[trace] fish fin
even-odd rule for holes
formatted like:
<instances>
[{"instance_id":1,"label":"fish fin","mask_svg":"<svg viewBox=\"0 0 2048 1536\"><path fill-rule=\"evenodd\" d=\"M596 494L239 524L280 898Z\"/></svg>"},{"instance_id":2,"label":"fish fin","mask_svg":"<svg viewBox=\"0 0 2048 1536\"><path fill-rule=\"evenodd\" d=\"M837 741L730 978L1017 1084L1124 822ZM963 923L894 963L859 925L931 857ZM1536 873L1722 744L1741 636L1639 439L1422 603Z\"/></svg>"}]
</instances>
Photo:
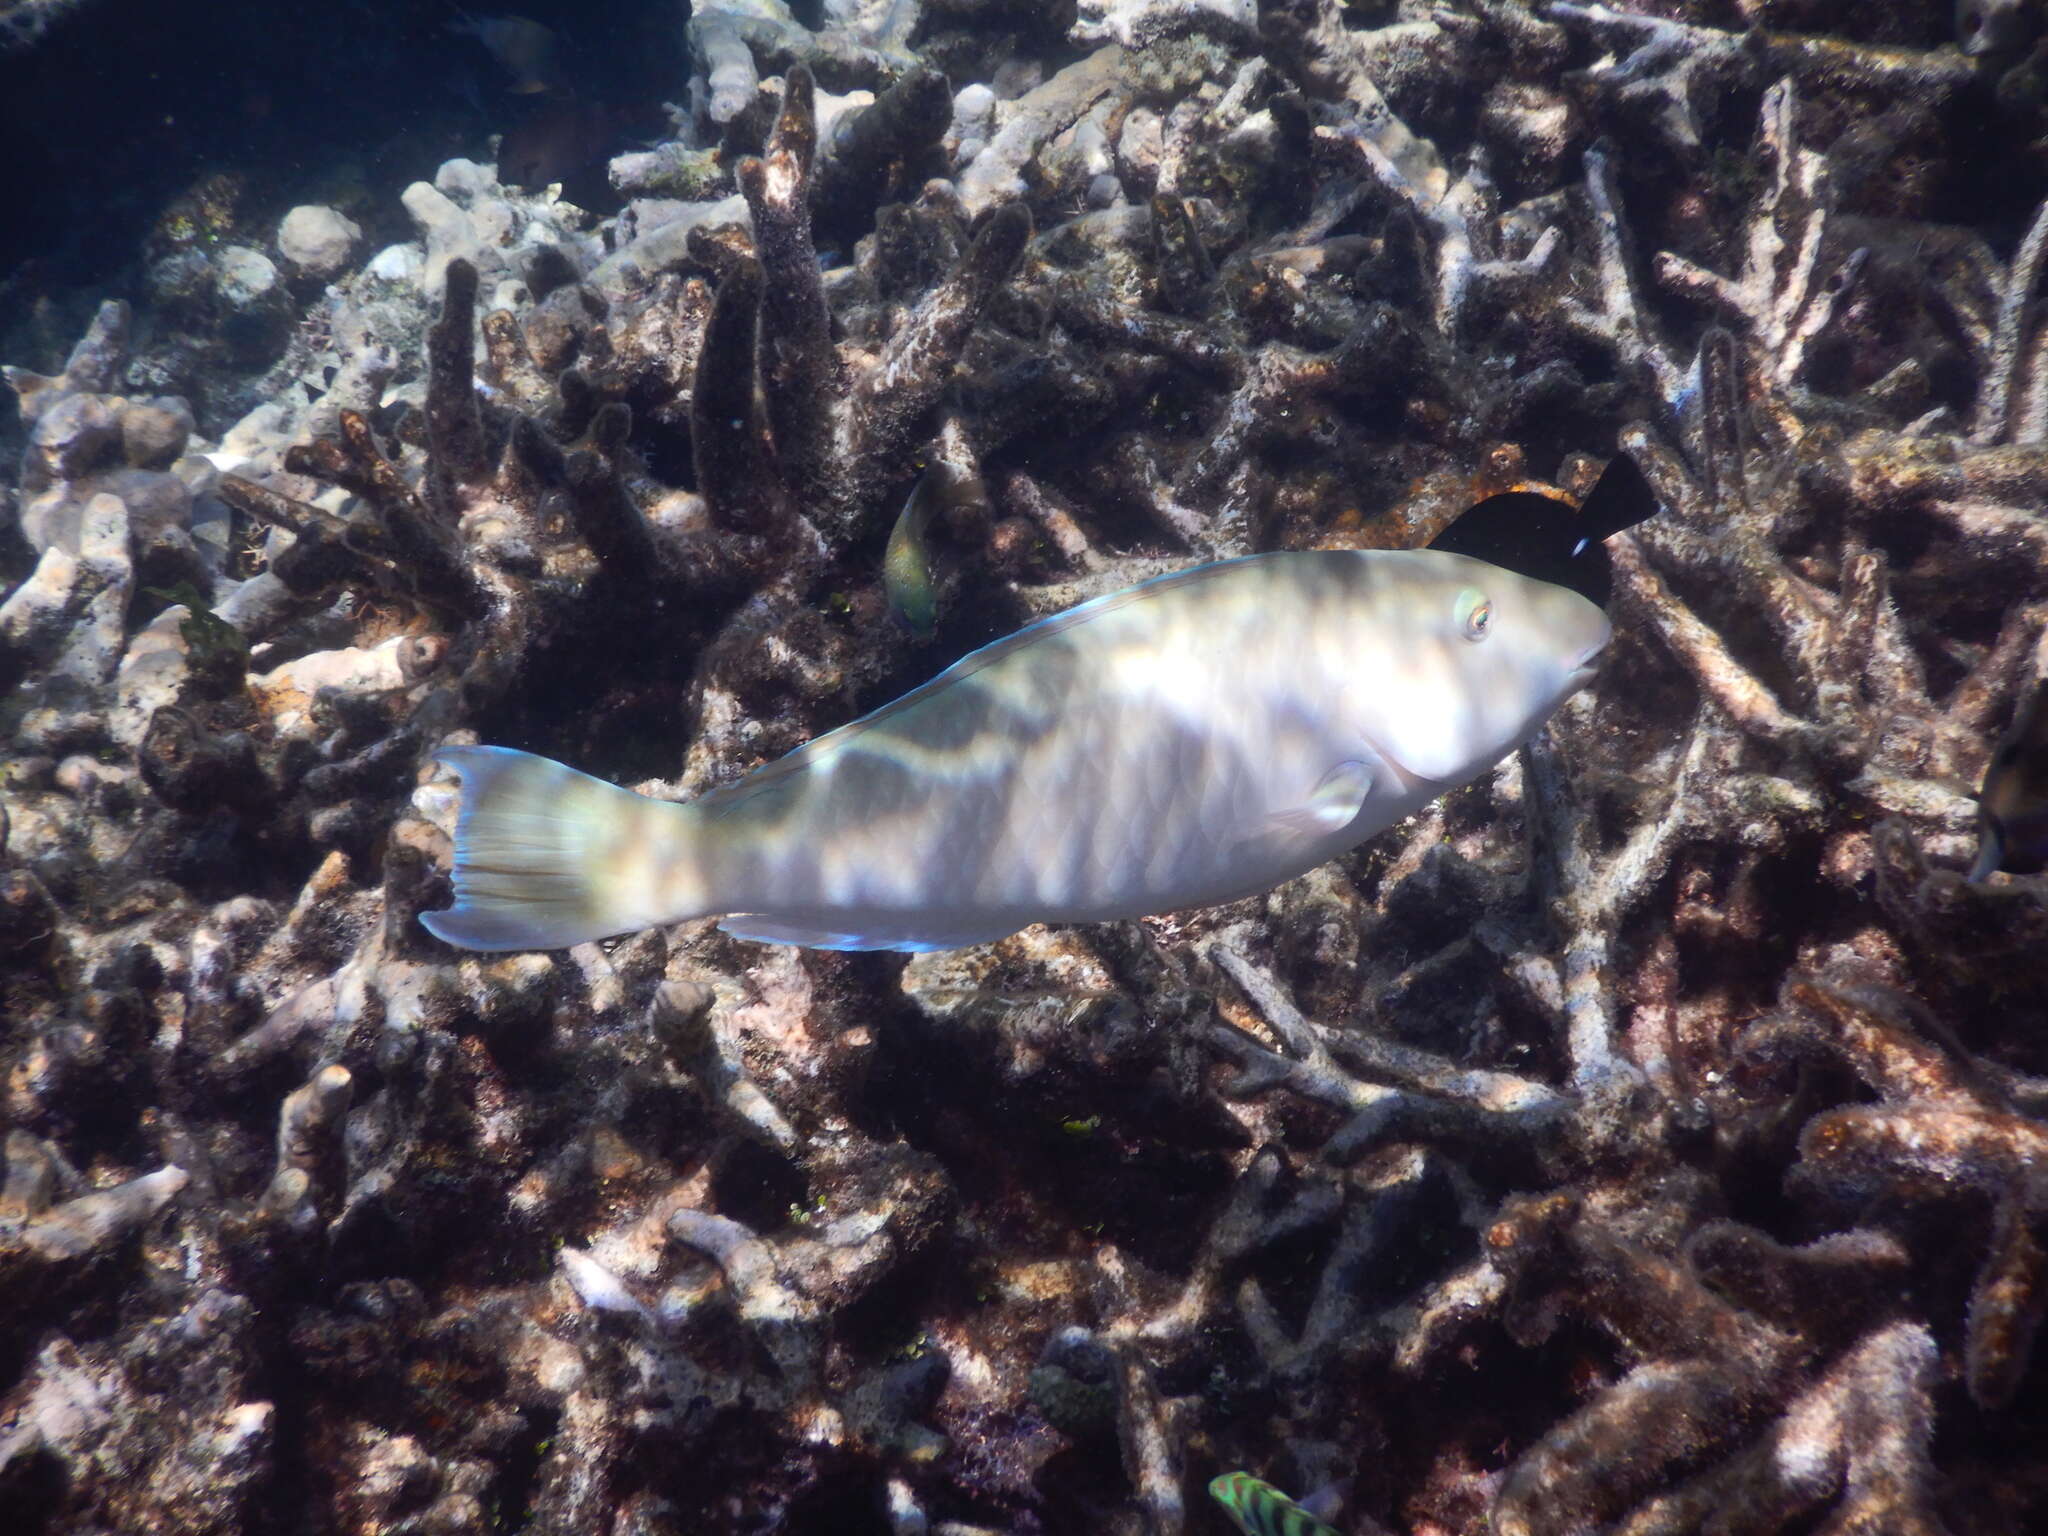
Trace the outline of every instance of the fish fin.
<instances>
[{"instance_id":1,"label":"fish fin","mask_svg":"<svg viewBox=\"0 0 2048 1536\"><path fill-rule=\"evenodd\" d=\"M1426 547L1501 563L1500 547L1507 541L1523 534L1531 527L1557 525L1578 515L1570 502L1561 496L1526 490L1496 492L1472 504L1435 535Z\"/></svg>"},{"instance_id":2,"label":"fish fin","mask_svg":"<svg viewBox=\"0 0 2048 1536\"><path fill-rule=\"evenodd\" d=\"M1303 1511L1318 1521L1333 1525L1341 1513L1343 1505L1350 1495L1354 1479L1344 1478L1326 1484L1294 1501Z\"/></svg>"},{"instance_id":3,"label":"fish fin","mask_svg":"<svg viewBox=\"0 0 2048 1536\"><path fill-rule=\"evenodd\" d=\"M646 835L649 808L672 808L540 756L505 748L477 746L444 749L435 756L461 775L462 797L455 837L453 908L420 914L420 922L438 938L456 947L487 952L555 949L649 926L660 919L647 911L644 891L622 902L619 882L609 878L612 856L622 843Z\"/></svg>"},{"instance_id":4,"label":"fish fin","mask_svg":"<svg viewBox=\"0 0 2048 1536\"><path fill-rule=\"evenodd\" d=\"M1585 523L1587 538L1601 542L1613 534L1630 528L1656 514L1661 505L1654 491L1631 455L1626 452L1617 452L1607 463L1580 505L1578 513Z\"/></svg>"},{"instance_id":5,"label":"fish fin","mask_svg":"<svg viewBox=\"0 0 2048 1536\"><path fill-rule=\"evenodd\" d=\"M1282 839L1319 840L1341 831L1361 813L1379 777L1367 762L1353 760L1340 763L1323 776L1303 803L1267 814L1260 827L1246 838L1270 841L1276 832Z\"/></svg>"},{"instance_id":6,"label":"fish fin","mask_svg":"<svg viewBox=\"0 0 2048 1536\"><path fill-rule=\"evenodd\" d=\"M821 921L808 923L755 914L731 914L720 920L718 928L734 937L753 942L785 944L811 948L852 951L886 950L907 953L923 953L961 948L1005 938L1016 929L1008 926L992 931L945 933L932 931L929 921L914 930L908 926L891 927L887 922L865 925L862 933L827 927Z\"/></svg>"},{"instance_id":7,"label":"fish fin","mask_svg":"<svg viewBox=\"0 0 2048 1536\"><path fill-rule=\"evenodd\" d=\"M1982 883L1999 870L2004 863L2005 851L2002 829L1994 817L1980 814L1979 827L1980 842L1977 857L1966 879L1968 883Z\"/></svg>"},{"instance_id":8,"label":"fish fin","mask_svg":"<svg viewBox=\"0 0 2048 1536\"><path fill-rule=\"evenodd\" d=\"M1611 577L1597 530L1567 499L1534 491L1516 490L1494 494L1473 505L1430 542L1429 548L1478 558L1529 577L1567 587L1604 607L1610 595Z\"/></svg>"}]
</instances>

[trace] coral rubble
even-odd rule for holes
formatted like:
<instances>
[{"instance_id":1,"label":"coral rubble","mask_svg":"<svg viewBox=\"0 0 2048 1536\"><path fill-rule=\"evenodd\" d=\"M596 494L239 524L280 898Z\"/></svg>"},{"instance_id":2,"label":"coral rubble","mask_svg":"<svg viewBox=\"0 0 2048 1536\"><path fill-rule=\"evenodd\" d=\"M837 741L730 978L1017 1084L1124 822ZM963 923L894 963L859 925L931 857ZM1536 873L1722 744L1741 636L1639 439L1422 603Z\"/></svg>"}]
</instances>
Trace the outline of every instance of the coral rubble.
<instances>
[{"instance_id":1,"label":"coral rubble","mask_svg":"<svg viewBox=\"0 0 2048 1536\"><path fill-rule=\"evenodd\" d=\"M166 212L132 296L106 300L72 349L11 366L0 596L0 1500L33 1530L1199 1532L1219 1473L1342 1493L1341 1530L2025 1532L2048 1520L2039 1456L2048 1199L2048 886L2035 874L1972 880L1977 788L1999 732L2048 670L2048 345L2037 300L2048 228L2036 59L1992 5L1958 48L1946 5L1099 0L1040 7L995 0L735 0L693 7L672 136L612 160L623 211L603 218L462 159L388 194L393 245L332 206L297 205L266 235L208 221L228 182ZM1582 494L1611 454L1633 457L1664 510L1611 542L1616 640L1604 674L1515 759L1352 856L1231 906L905 958L754 946L697 923L547 954L459 954L415 921L446 902L455 786L432 752L480 740L534 748L669 799L726 783L1023 622L1172 567L1269 548L1419 546L1480 495L1535 482ZM981 490L923 509L918 635L890 621L883 552L924 473Z\"/></svg>"}]
</instances>

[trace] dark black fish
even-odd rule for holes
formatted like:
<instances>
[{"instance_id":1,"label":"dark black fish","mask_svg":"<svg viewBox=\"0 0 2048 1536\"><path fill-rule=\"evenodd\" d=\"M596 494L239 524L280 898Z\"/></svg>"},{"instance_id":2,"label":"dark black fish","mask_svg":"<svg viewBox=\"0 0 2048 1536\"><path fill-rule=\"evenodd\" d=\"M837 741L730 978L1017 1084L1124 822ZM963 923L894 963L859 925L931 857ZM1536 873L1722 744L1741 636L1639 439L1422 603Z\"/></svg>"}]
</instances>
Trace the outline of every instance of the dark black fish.
<instances>
[{"instance_id":1,"label":"dark black fish","mask_svg":"<svg viewBox=\"0 0 2048 1536\"><path fill-rule=\"evenodd\" d=\"M559 91L566 83L558 58L560 41L551 29L522 16L477 16L458 10L457 19L448 23L448 31L474 36L501 66L509 79L508 89L518 94L540 94Z\"/></svg>"},{"instance_id":2,"label":"dark black fish","mask_svg":"<svg viewBox=\"0 0 2048 1536\"><path fill-rule=\"evenodd\" d=\"M1973 57L2011 58L2030 44L2041 27L2040 7L2036 0L1957 0L1955 11L1955 29L1957 41L1963 52Z\"/></svg>"},{"instance_id":3,"label":"dark black fish","mask_svg":"<svg viewBox=\"0 0 2048 1536\"><path fill-rule=\"evenodd\" d=\"M496 162L501 182L532 191L559 182L566 200L586 208L603 208L616 202L606 177L609 155L624 147L627 116L607 103L570 96L553 94L528 98L531 104L510 113L501 137Z\"/></svg>"},{"instance_id":4,"label":"dark black fish","mask_svg":"<svg viewBox=\"0 0 2048 1536\"><path fill-rule=\"evenodd\" d=\"M1979 853L1968 879L1980 882L1999 870L2017 874L2035 874L2048 867L2048 684L2040 684L2020 706L2012 725L1996 746L1979 792Z\"/></svg>"},{"instance_id":5,"label":"dark black fish","mask_svg":"<svg viewBox=\"0 0 2048 1536\"><path fill-rule=\"evenodd\" d=\"M1655 515L1660 503L1630 456L1619 453L1608 462L1595 485L1578 506L1560 496L1518 489L1490 496L1474 504L1432 540L1429 547L1480 558L1523 575L1564 586L1605 607L1611 594L1612 576L1602 541Z\"/></svg>"}]
</instances>

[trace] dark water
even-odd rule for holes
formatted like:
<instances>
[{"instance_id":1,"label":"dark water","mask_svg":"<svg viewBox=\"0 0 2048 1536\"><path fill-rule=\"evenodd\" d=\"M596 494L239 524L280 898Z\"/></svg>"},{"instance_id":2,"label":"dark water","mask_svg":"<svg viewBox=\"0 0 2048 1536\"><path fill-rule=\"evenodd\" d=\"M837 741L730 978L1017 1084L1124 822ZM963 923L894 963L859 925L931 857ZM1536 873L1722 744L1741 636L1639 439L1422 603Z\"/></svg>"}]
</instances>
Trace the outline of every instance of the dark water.
<instances>
[{"instance_id":1,"label":"dark water","mask_svg":"<svg viewBox=\"0 0 2048 1536\"><path fill-rule=\"evenodd\" d=\"M55 20L36 46L0 52L0 130L8 149L0 168L0 315L16 317L30 295L71 290L101 294L133 283L140 246L167 204L208 174L228 172L241 183L235 211L252 225L298 202L341 202L373 232L399 238L409 231L389 192L456 155L488 160L490 139L527 121L536 105L506 89L509 79L475 39L448 29L463 8L441 3L280 6L238 1L192 8L136 0L75 6ZM540 0L524 14L558 30L564 87L616 113L615 138L576 166L598 206L608 205L601 160L635 136L656 137L666 123L659 105L687 69L673 8L610 0L558 4Z\"/></svg>"}]
</instances>

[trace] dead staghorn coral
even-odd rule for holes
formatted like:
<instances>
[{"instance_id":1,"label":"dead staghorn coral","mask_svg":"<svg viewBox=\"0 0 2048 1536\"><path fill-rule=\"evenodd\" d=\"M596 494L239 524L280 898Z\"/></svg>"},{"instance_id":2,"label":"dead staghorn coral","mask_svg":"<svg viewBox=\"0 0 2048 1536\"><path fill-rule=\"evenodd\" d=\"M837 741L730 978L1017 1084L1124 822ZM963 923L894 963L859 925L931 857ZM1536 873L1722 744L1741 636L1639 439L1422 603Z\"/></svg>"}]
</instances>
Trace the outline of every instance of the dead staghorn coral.
<instances>
[{"instance_id":1,"label":"dead staghorn coral","mask_svg":"<svg viewBox=\"0 0 2048 1536\"><path fill-rule=\"evenodd\" d=\"M1542 1268L1541 1245L1563 1243L1575 1277L1565 1306L1589 1312L1638 1363L1517 1461L1502 1481L1493 1519L1504 1532L1528 1533L1607 1528L1647 1534L1695 1529L1708 1517L1729 1531L1768 1531L1830 1503L1841 1527L1938 1532L1928 1478L1934 1343L1923 1327L1900 1323L1872 1326L1904 1261L1896 1246L1872 1233L1854 1233L1789 1250L1732 1223L1703 1225L1693 1234L1684 1263L1674 1264L1615 1234L1613 1221L1555 1206L1494 1232L1499 1257L1512 1267ZM1561 1297L1521 1327L1533 1338L1554 1325ZM1668 1489L1672 1475L1716 1457L1725 1462ZM1778 1416L1778 1426L1745 1448L1752 1426Z\"/></svg>"},{"instance_id":2,"label":"dead staghorn coral","mask_svg":"<svg viewBox=\"0 0 2048 1536\"><path fill-rule=\"evenodd\" d=\"M815 630L804 605L827 563L870 528L880 489L903 477L977 318L1003 280L1030 227L1021 207L993 215L958 265L878 351L844 357L834 341L808 220L815 141L809 75L795 70L764 155L739 166L754 225L751 255L702 248L722 271L714 299L697 284L662 280L620 315L591 287L557 287L522 324L506 313L484 315L482 381L499 405L480 401L472 355L478 276L462 257L449 261L441 322L430 333L426 392L415 441L394 457L364 413L342 409L338 437L291 450L285 471L348 489L360 505L348 518L233 476L222 491L238 508L295 534L273 568L280 581L307 597L348 584L414 608L434 628L457 627L446 675L469 713L504 694L542 640L564 661L598 641L590 626L620 600L666 608L676 645L704 638L704 601L740 610L710 652L744 666L754 636ZM686 378L695 497L655 484L630 448L632 399L674 391ZM825 634L812 635L825 649L805 662L825 688L843 667ZM714 667L699 681L700 709L716 717L727 680Z\"/></svg>"},{"instance_id":3,"label":"dead staghorn coral","mask_svg":"<svg viewBox=\"0 0 2048 1536\"><path fill-rule=\"evenodd\" d=\"M2037 1239L2042 1197L2032 1170L2048 1126L2038 1119L2039 1085L2031 1079L2017 1081L1941 1040L1941 1030L1906 997L1863 983L1801 977L1788 985L1784 1009L1748 1028L1741 1043L1745 1057L1767 1060L1822 1055L1836 1057L1881 1096L1877 1104L1839 1107L1814 1117L1800 1133L1801 1160L1791 1176L1801 1191L1837 1207L1882 1193L1910 1201L1931 1196L1987 1205L1992 1217L1988 1236L1974 1232L1966 1244L1985 1253L1971 1292L1965 1350L1966 1382L1981 1407L2004 1408L2019 1389L2048 1293L2042 1289Z\"/></svg>"}]
</instances>

